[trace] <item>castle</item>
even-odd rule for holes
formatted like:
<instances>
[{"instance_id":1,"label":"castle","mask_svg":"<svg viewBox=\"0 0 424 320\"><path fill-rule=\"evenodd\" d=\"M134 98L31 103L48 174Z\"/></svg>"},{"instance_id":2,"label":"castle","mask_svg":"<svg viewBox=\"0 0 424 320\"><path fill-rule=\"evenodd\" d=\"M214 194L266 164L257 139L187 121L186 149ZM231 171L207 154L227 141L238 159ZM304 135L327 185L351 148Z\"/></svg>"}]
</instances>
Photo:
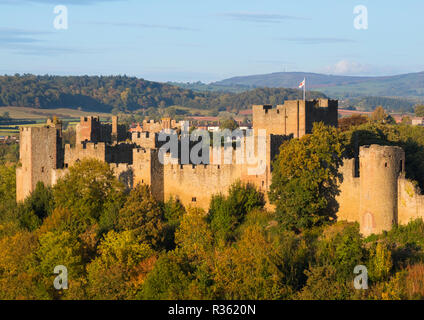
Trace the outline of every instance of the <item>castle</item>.
<instances>
[{"instance_id":1,"label":"castle","mask_svg":"<svg viewBox=\"0 0 424 320\"><path fill-rule=\"evenodd\" d=\"M225 194L231 185L238 180L251 183L266 194L271 184L272 161L276 156L283 141L294 137L299 138L311 132L314 122L323 122L327 125L338 126L338 101L323 99L310 101L292 100L274 108L269 105L253 105L253 138L265 132L263 150L259 150L259 142L255 142L253 150L245 152L242 157L246 158L248 153L257 153L256 163L245 161L235 161L234 154L230 155L232 161L225 161L226 151L209 149L203 154L209 160L199 164L183 161L183 134L179 137L177 154L171 152L164 154L160 149L166 142L159 140L160 133L179 128L180 132L187 128L186 122L178 123L166 117L161 122L147 121L143 122L142 130L136 130L129 135L124 126L118 125L118 117L112 117L112 124L101 123L99 117L82 117L76 128L76 144L74 148L69 145L62 146L62 123L56 120L48 120L44 127L22 127L20 133L20 166L16 169L17 201L23 201L35 188L38 181L48 185L53 185L68 172L68 168L80 160L93 158L110 164L116 176L131 189L139 183L150 185L153 196L158 200L165 201L171 197L178 198L185 206L196 206L207 209L212 195L219 193ZM404 177L405 155L402 148L372 145L360 148L359 159L345 159L344 165L340 168L343 178L337 200L339 204L338 219L359 222L362 234L367 235L391 229L394 224L403 224L413 219L424 217L424 198L416 187ZM252 174L257 166L265 169ZM243 145L248 144L245 139L237 142ZM194 147L190 142L187 152Z\"/></svg>"}]
</instances>

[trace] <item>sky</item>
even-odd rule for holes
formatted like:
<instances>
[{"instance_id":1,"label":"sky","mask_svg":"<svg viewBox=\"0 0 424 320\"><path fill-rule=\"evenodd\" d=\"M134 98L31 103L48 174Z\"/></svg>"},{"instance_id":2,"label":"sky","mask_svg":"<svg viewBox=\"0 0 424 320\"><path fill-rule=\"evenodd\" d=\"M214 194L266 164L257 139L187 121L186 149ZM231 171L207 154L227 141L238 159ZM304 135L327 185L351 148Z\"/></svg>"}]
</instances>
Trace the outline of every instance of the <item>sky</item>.
<instances>
[{"instance_id":1,"label":"sky","mask_svg":"<svg viewBox=\"0 0 424 320\"><path fill-rule=\"evenodd\" d=\"M424 29L424 1L420 0L245 0L0 0L0 74L26 73L64 75L128 75L155 81L212 82L235 76L296 71L346 75L389 75L424 71L424 39L421 34ZM360 15L353 10L361 4L368 10L368 29L356 29L354 22ZM67 29L57 29L54 24L62 15L54 10L59 4L67 8Z\"/></svg>"}]
</instances>

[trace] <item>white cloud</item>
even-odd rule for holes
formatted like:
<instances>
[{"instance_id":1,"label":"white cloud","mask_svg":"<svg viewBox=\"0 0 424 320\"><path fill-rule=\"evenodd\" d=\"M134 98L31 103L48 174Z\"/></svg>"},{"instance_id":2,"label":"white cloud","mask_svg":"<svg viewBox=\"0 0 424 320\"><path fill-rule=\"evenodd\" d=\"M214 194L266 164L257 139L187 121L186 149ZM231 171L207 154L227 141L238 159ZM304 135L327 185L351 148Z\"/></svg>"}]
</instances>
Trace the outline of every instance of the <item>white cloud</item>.
<instances>
[{"instance_id":1,"label":"white cloud","mask_svg":"<svg viewBox=\"0 0 424 320\"><path fill-rule=\"evenodd\" d=\"M366 74L370 73L371 69L372 69L370 65L362 64L358 62L346 60L341 60L335 64L324 68L325 72L325 73L341 75L355 75Z\"/></svg>"},{"instance_id":2,"label":"white cloud","mask_svg":"<svg viewBox=\"0 0 424 320\"><path fill-rule=\"evenodd\" d=\"M377 65L362 63L356 61L344 59L339 61L332 65L327 66L318 70L318 72L328 74L338 75L359 76L384 76L393 75L410 72L416 72L417 68L422 70L422 67L401 66L387 65Z\"/></svg>"}]
</instances>

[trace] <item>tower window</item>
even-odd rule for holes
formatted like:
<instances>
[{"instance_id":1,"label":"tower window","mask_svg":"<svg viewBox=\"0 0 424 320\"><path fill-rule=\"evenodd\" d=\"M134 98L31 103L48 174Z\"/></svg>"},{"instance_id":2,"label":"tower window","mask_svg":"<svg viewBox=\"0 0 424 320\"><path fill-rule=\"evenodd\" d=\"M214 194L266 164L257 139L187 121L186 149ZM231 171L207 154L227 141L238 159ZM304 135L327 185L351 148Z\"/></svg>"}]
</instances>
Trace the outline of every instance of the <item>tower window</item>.
<instances>
[{"instance_id":1,"label":"tower window","mask_svg":"<svg viewBox=\"0 0 424 320\"><path fill-rule=\"evenodd\" d=\"M44 173L44 167L42 167L41 170L42 173Z\"/></svg>"},{"instance_id":2,"label":"tower window","mask_svg":"<svg viewBox=\"0 0 424 320\"><path fill-rule=\"evenodd\" d=\"M193 197L192 200L192 202L197 202L197 198L195 197Z\"/></svg>"},{"instance_id":3,"label":"tower window","mask_svg":"<svg viewBox=\"0 0 424 320\"><path fill-rule=\"evenodd\" d=\"M385 165L386 169L388 167L388 163L386 161Z\"/></svg>"}]
</instances>

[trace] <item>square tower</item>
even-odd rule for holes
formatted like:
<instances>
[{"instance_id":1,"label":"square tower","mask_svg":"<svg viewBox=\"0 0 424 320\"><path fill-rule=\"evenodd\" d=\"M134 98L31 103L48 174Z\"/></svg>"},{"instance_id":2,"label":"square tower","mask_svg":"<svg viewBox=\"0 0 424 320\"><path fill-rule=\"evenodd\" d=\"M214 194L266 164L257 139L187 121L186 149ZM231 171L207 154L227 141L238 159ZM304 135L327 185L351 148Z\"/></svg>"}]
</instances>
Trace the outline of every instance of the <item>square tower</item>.
<instances>
[{"instance_id":1,"label":"square tower","mask_svg":"<svg viewBox=\"0 0 424 320\"><path fill-rule=\"evenodd\" d=\"M17 202L22 201L34 191L38 182L42 182L46 185L51 185L52 181L52 171L63 167L64 152L62 146L62 127L60 122L56 122L49 121L47 125L42 127L22 127L20 130L20 167L17 168L16 175L16 182Z\"/></svg>"}]
</instances>

